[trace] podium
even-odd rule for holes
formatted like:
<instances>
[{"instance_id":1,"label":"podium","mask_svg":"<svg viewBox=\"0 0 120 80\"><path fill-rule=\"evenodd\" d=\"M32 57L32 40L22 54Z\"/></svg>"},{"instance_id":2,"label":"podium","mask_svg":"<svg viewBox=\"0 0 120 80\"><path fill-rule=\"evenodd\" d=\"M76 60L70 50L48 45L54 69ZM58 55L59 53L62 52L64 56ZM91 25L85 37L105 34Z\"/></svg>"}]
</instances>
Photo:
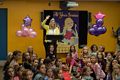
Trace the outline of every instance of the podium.
<instances>
[{"instance_id":1,"label":"podium","mask_svg":"<svg viewBox=\"0 0 120 80\"><path fill-rule=\"evenodd\" d=\"M58 39L58 41L63 40L64 36L62 35L46 35L46 40L48 40L57 41Z\"/></svg>"}]
</instances>

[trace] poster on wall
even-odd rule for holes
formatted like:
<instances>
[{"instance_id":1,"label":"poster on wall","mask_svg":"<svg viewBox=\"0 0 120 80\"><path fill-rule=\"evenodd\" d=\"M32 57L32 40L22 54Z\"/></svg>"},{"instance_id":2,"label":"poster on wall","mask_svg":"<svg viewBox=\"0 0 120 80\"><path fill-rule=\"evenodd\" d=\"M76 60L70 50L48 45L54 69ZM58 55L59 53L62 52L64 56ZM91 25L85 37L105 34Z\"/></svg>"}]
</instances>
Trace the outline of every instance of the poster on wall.
<instances>
[{"instance_id":1,"label":"poster on wall","mask_svg":"<svg viewBox=\"0 0 120 80\"><path fill-rule=\"evenodd\" d=\"M79 26L78 28L79 24L79 12L77 11L54 11L53 13L53 17L58 24L59 24L60 28L60 33L63 34L64 38L63 37L62 43L70 45L77 45L78 43L77 39L78 41L78 36Z\"/></svg>"},{"instance_id":2,"label":"poster on wall","mask_svg":"<svg viewBox=\"0 0 120 80\"><path fill-rule=\"evenodd\" d=\"M79 11L75 11L61 10L45 10L44 13L44 18L46 18L46 16L50 15L50 20L49 19L46 23L46 25L49 25L49 23L51 19L54 19L58 26L59 26L60 34L58 34L63 36L63 37L62 39L57 41L57 53L66 53L68 52L71 45L75 45L76 47L76 51L78 47L78 40L79 26Z\"/></svg>"}]
</instances>

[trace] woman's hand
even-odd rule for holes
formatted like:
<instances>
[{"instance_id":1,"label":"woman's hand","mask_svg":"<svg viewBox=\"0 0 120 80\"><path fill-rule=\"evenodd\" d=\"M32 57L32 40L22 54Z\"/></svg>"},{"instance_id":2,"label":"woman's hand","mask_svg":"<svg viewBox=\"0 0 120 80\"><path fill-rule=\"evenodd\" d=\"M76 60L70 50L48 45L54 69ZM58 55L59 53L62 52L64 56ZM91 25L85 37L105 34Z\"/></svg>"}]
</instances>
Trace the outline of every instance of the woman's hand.
<instances>
[{"instance_id":1,"label":"woman's hand","mask_svg":"<svg viewBox=\"0 0 120 80\"><path fill-rule=\"evenodd\" d=\"M50 15L46 16L46 17L47 21L50 17Z\"/></svg>"}]
</instances>

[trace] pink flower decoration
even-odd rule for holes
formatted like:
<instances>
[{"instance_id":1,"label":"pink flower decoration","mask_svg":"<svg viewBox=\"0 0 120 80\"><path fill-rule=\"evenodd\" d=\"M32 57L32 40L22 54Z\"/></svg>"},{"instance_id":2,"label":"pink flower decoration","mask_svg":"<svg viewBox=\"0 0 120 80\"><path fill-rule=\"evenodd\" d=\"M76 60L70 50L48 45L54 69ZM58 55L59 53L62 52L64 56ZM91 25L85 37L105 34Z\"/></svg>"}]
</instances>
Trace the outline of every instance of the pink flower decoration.
<instances>
[{"instance_id":1,"label":"pink flower decoration","mask_svg":"<svg viewBox=\"0 0 120 80\"><path fill-rule=\"evenodd\" d=\"M102 19L106 16L100 12L96 14L95 17L97 19Z\"/></svg>"}]
</instances>

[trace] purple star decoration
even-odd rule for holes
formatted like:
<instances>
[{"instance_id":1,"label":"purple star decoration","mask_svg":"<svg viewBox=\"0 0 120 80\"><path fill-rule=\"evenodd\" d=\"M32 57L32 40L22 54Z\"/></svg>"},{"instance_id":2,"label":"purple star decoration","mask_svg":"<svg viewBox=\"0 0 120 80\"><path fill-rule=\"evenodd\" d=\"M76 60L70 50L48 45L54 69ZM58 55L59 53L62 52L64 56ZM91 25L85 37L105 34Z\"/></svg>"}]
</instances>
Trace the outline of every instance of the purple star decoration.
<instances>
[{"instance_id":1,"label":"purple star decoration","mask_svg":"<svg viewBox=\"0 0 120 80\"><path fill-rule=\"evenodd\" d=\"M24 22L24 24L27 28L27 26L31 26L32 19L28 16L26 16L23 20Z\"/></svg>"},{"instance_id":2,"label":"purple star decoration","mask_svg":"<svg viewBox=\"0 0 120 80\"><path fill-rule=\"evenodd\" d=\"M95 16L96 20L96 24L95 24L89 29L89 33L92 35L98 36L105 33L107 30L103 25L103 19L105 16L105 15L99 12L99 14L98 12Z\"/></svg>"}]
</instances>

